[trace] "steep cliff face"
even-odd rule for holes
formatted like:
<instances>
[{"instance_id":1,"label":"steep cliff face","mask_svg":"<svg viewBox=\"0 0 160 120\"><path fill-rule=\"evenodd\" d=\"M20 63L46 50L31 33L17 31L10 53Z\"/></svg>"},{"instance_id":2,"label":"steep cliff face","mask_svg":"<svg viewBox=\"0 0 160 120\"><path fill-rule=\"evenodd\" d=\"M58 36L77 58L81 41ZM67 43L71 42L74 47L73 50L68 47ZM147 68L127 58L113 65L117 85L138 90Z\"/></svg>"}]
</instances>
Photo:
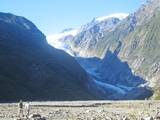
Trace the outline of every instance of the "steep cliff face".
<instances>
[{"instance_id":1,"label":"steep cliff face","mask_svg":"<svg viewBox=\"0 0 160 120\"><path fill-rule=\"evenodd\" d=\"M109 49L113 52L116 50L118 53L120 49L122 44L122 43L129 34L135 31L137 28L149 23L154 15L156 10L159 8L160 4L159 0L151 0L141 6L136 12L131 14L127 17L121 21L116 18L110 18L98 23L98 26L100 26L100 28L103 28L102 31L98 29L98 27L92 22L87 26L92 26L90 27L86 27L74 37L73 42L74 44L71 46L76 49L73 49L73 51L79 51L81 57L98 57L103 58L105 55L107 50ZM96 32L91 32L94 30L96 30ZM112 22L112 26L111 24Z\"/></svg>"},{"instance_id":2,"label":"steep cliff face","mask_svg":"<svg viewBox=\"0 0 160 120\"><path fill-rule=\"evenodd\" d=\"M94 94L99 97L105 99L117 100L118 99L141 99L150 98L148 97L152 96L152 89L147 86L147 82L141 77L134 74L132 70L129 66L127 62L124 62L119 59L117 55L118 54L112 53L109 49L106 53L105 57L102 60L97 58L77 58L77 60L81 65L88 73L91 76L92 80L86 85L88 85L88 89Z\"/></svg>"},{"instance_id":3,"label":"steep cliff face","mask_svg":"<svg viewBox=\"0 0 160 120\"><path fill-rule=\"evenodd\" d=\"M111 95L111 98L115 98L117 96L115 89L122 90L127 87L133 87L126 90L129 91L124 91L120 93L125 99L129 98L143 98L147 97L151 95L151 91L146 90L150 87L154 90L154 94L153 98L160 98L160 85L158 84L160 80L160 54L159 50L160 46L160 42L159 41L160 37L159 33L160 29L160 21L159 23L160 15L160 0L149 0L139 8L136 12L131 14L127 17L121 21L116 19L117 18L108 19L95 25L95 19L89 24L82 28L76 36L72 38L69 45L75 56L79 56L84 58L77 58L78 62L85 68L89 75L91 75L93 79L99 80L95 82L90 82L89 88L94 88L90 91L94 91L96 94L103 93L99 96L106 96ZM141 93L138 96L134 95L137 92ZM94 58L86 59L86 57L98 57ZM111 23L116 23L109 26L107 26ZM129 92L123 96L124 92ZM109 91L115 91L108 94ZM104 83L98 83L102 81Z\"/></svg>"},{"instance_id":4,"label":"steep cliff face","mask_svg":"<svg viewBox=\"0 0 160 120\"><path fill-rule=\"evenodd\" d=\"M159 85L156 83L159 83L160 78L159 73L160 70L159 65L160 56L159 47L160 47L159 40L159 34L160 28L159 30L160 21L159 23L160 15L160 0L152 0L150 1L149 1L144 5L136 12L130 15L117 26L114 31L111 32L106 34L104 41L102 45L105 44L105 49L103 49L103 51L100 55L100 57L103 57L108 49L109 49L114 53L116 53L118 57L122 62L126 62L130 67L132 70L133 74L134 74L141 77L148 82L146 85L152 87L154 91L155 89L154 99L157 95L157 90L159 93ZM102 47L99 48L102 49Z\"/></svg>"},{"instance_id":5,"label":"steep cliff face","mask_svg":"<svg viewBox=\"0 0 160 120\"><path fill-rule=\"evenodd\" d=\"M100 48L99 50L100 46L101 48L100 44L103 43L102 39L105 38L105 34L109 32L114 31L114 30L116 27L121 21L121 20L125 18L128 14L118 14L117 16L115 15L109 16L105 18L107 19L96 18L98 19L93 19L93 21L92 22L81 27L81 28L78 34L75 36L70 45L72 50L73 51L75 52L77 56L86 57L97 57L102 52Z\"/></svg>"},{"instance_id":6,"label":"steep cliff face","mask_svg":"<svg viewBox=\"0 0 160 120\"><path fill-rule=\"evenodd\" d=\"M160 64L159 62L160 58L160 54L159 50L160 44L159 42L160 38L159 31L160 33L160 21L159 23L160 15L160 2L159 0L155 0L150 3L145 7L143 9L143 14L148 17L146 18L147 20L144 19L142 23L142 20L141 23L137 25L136 29L125 38L120 51L119 56L123 61L127 61L131 67L137 75L141 76L149 82L149 85L155 89L156 92L159 88L160 87L158 83L159 83L160 77ZM137 19L141 19L139 17L138 15ZM149 15L148 13L149 11Z\"/></svg>"},{"instance_id":7,"label":"steep cliff face","mask_svg":"<svg viewBox=\"0 0 160 120\"><path fill-rule=\"evenodd\" d=\"M0 101L13 101L21 99L26 100L82 100L94 98L85 90L85 83L89 80L87 75L85 72L77 62L77 61L66 53L60 50L58 50L50 46L47 42L44 35L38 30L36 26L25 18L13 15L12 14L0 13L0 73Z\"/></svg>"},{"instance_id":8,"label":"steep cliff face","mask_svg":"<svg viewBox=\"0 0 160 120\"><path fill-rule=\"evenodd\" d=\"M58 34L54 34L47 37L49 43L54 46L58 48L66 51L73 56L86 57L95 57L100 56L101 52L103 52L103 48L102 50L99 49L101 44L102 43L106 33L113 31L116 27L122 20L128 16L128 14L124 13L120 13L118 14L114 14L107 16L103 17L99 17L95 18L90 22L84 25L77 29L70 29L64 32L62 32Z\"/></svg>"}]
</instances>

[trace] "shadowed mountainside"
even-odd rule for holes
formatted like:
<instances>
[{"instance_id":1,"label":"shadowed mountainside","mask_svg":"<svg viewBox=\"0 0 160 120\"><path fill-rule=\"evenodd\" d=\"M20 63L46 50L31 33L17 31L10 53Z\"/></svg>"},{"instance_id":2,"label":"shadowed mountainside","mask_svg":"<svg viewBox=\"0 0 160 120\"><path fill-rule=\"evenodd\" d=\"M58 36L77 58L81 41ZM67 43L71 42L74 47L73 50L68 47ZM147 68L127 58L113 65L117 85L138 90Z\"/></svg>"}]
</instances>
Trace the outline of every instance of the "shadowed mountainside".
<instances>
[{"instance_id":1,"label":"shadowed mountainside","mask_svg":"<svg viewBox=\"0 0 160 120\"><path fill-rule=\"evenodd\" d=\"M89 95L84 85L89 80L87 75L85 72L77 62L77 61L66 53L60 50L55 49L48 44L44 35L39 31L35 25L26 19L22 17L4 13L0 13L0 73L0 101L14 101L22 99L25 100L82 100L93 99L93 96Z\"/></svg>"},{"instance_id":2,"label":"shadowed mountainside","mask_svg":"<svg viewBox=\"0 0 160 120\"><path fill-rule=\"evenodd\" d=\"M152 96L152 90L148 87L146 85L146 81L142 78L133 74L131 69L128 65L127 62L123 62L117 57L116 53L113 53L109 50L108 50L105 56L102 60L97 58L87 58L89 59L83 58L76 58L84 69L85 69L92 78L94 80L90 81L89 80L88 87L89 91L92 91L92 93L101 98L106 99L116 99L114 100L121 99L141 99L150 98L148 97Z\"/></svg>"}]
</instances>

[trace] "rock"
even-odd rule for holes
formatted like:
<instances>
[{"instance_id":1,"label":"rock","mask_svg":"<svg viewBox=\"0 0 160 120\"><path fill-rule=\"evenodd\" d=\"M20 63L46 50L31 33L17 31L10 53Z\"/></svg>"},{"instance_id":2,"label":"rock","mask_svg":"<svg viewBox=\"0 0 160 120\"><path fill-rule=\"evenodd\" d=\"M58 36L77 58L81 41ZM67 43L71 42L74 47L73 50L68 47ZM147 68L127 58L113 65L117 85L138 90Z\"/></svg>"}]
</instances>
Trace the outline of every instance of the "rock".
<instances>
[{"instance_id":1,"label":"rock","mask_svg":"<svg viewBox=\"0 0 160 120\"><path fill-rule=\"evenodd\" d=\"M141 120L154 120L152 116L148 116L150 117L141 118Z\"/></svg>"},{"instance_id":2,"label":"rock","mask_svg":"<svg viewBox=\"0 0 160 120\"><path fill-rule=\"evenodd\" d=\"M39 114L33 114L29 116L29 120L47 120Z\"/></svg>"}]
</instances>

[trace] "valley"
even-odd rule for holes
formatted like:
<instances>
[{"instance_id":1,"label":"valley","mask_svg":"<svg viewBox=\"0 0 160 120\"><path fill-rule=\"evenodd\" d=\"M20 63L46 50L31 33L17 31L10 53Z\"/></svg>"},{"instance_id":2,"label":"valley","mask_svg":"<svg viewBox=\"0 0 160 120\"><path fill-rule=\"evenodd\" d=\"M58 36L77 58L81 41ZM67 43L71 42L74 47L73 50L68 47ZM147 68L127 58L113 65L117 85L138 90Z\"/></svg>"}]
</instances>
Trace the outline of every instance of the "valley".
<instances>
[{"instance_id":1,"label":"valley","mask_svg":"<svg viewBox=\"0 0 160 120\"><path fill-rule=\"evenodd\" d=\"M59 102L57 101L53 102L47 101L49 102L30 102L30 114L37 114L37 113L44 117L47 120L93 120L91 119L100 120L104 119L109 120L119 120L117 119L124 120L138 120L143 118L144 120L148 120L149 118L153 118L157 120L156 118L160 117L160 101L67 101ZM12 120L18 118L18 103L7 103L3 104L0 104L0 120Z\"/></svg>"},{"instance_id":2,"label":"valley","mask_svg":"<svg viewBox=\"0 0 160 120\"><path fill-rule=\"evenodd\" d=\"M159 62L160 58L159 49L160 44L159 43L160 35L159 37L160 26L159 28L160 8L160 0L149 0L143 4L134 12L130 14L124 13L115 14L99 18L95 18L89 22L83 25L76 29L70 29L66 32L65 30L60 34L56 34L47 37L47 42L53 46L55 45L54 40L62 47L56 47L65 51L69 54L75 58L88 74L91 80L86 83L87 89L94 95L102 99L110 99L114 100L123 99L143 99L148 98L155 99L159 99L160 94L159 85L160 76L159 75L160 71ZM58 38L54 37L58 35L60 36ZM75 34L71 33L76 30ZM61 35L63 32L63 36Z\"/></svg>"},{"instance_id":3,"label":"valley","mask_svg":"<svg viewBox=\"0 0 160 120\"><path fill-rule=\"evenodd\" d=\"M59 33L45 36L34 23L24 17L15 15L10 13L6 13L0 12L0 82L0 101L4 102L11 101L18 101L22 99L25 101L54 101L107 100L143 100L148 99L155 100L160 99L160 87L159 83L160 79L160 54L159 49L160 43L159 41L160 37L159 33L160 29L160 0L150 0L143 3L139 9L132 13L117 13L106 16L93 18L90 22L84 24L76 28L68 28Z\"/></svg>"}]
</instances>

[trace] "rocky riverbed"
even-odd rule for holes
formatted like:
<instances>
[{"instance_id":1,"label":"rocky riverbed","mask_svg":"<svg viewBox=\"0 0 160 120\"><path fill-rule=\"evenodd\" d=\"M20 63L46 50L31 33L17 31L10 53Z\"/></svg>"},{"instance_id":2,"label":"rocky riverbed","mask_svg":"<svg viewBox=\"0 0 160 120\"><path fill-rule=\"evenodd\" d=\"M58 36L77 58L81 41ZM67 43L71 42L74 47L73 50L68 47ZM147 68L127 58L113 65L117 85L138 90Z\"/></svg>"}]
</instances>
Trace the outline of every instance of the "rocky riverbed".
<instances>
[{"instance_id":1,"label":"rocky riverbed","mask_svg":"<svg viewBox=\"0 0 160 120\"><path fill-rule=\"evenodd\" d=\"M30 102L30 115L40 115L42 119L38 118L33 119L26 119L29 120L160 120L160 113L159 115L160 109L160 101L73 101L69 102ZM18 103L2 103L4 104L0 104L0 120L18 120ZM24 116L26 112L24 109Z\"/></svg>"}]
</instances>

